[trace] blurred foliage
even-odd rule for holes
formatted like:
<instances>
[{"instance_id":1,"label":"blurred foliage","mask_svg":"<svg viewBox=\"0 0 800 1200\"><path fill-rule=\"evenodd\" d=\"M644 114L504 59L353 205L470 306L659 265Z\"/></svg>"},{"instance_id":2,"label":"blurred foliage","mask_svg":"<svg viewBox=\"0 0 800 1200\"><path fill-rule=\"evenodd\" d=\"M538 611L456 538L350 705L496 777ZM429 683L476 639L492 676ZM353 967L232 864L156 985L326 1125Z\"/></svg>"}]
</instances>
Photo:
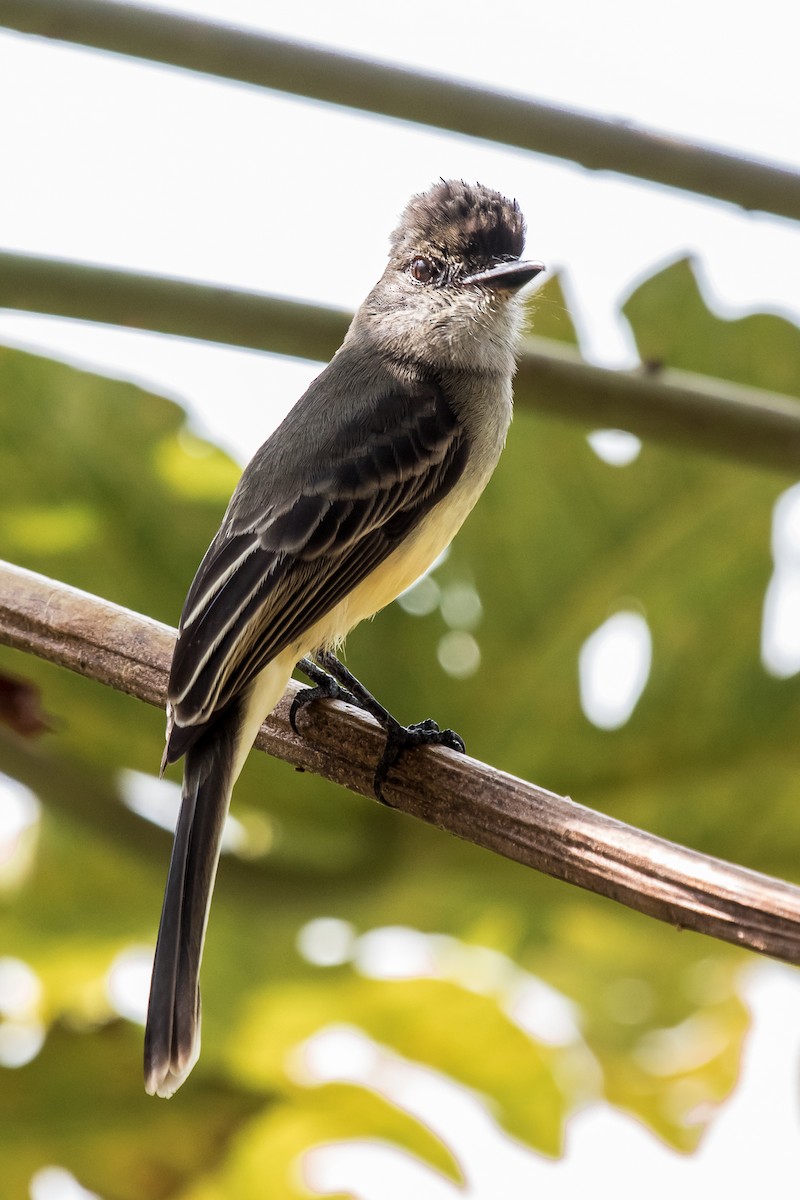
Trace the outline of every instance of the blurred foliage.
<instances>
[{"instance_id":1,"label":"blurred foliage","mask_svg":"<svg viewBox=\"0 0 800 1200\"><path fill-rule=\"evenodd\" d=\"M204 1079L184 1106L152 1106L125 1062L137 1047L136 1031L117 1020L96 1027L68 1028L58 1023L50 1031L44 1050L29 1066L10 1077L13 1086L0 1089L0 1117L3 1133L3 1189L8 1198L27 1196L29 1180L42 1163L67 1163L78 1178L89 1179L102 1195L127 1200L174 1195L198 1174L214 1168L226 1151L232 1132L271 1103L268 1094L255 1095Z\"/></svg>"},{"instance_id":2,"label":"blurred foliage","mask_svg":"<svg viewBox=\"0 0 800 1200\"><path fill-rule=\"evenodd\" d=\"M128 698L21 654L0 649L0 671L36 685L55 730L32 741L0 734L0 769L34 789L42 805L41 820L20 839L26 870L0 869L0 948L31 966L43 984L36 1016L49 1030L43 1051L25 1066L0 1070L5 1195L22 1196L36 1168L57 1161L107 1200L303 1195L297 1156L320 1140L370 1136L395 1142L453 1178L459 1166L428 1129L368 1087L344 1079L314 1086L296 1068L298 1046L331 1023L357 1026L385 1050L440 1072L485 1096L505 1130L545 1154L559 1154L568 1114L595 1094L636 1115L679 1150L695 1147L709 1115L734 1087L746 1021L736 984L748 956L713 941L674 930L513 864L256 754L238 784L233 810L256 834L249 853L226 855L221 864L204 967L204 1053L190 1081L168 1105L145 1098L140 1083L140 1030L115 1016L103 980L120 950L154 943L170 837L122 804L132 771L156 775L163 737L163 716ZM434 578L424 616L395 605L350 638L348 665L404 720L433 715L462 732L472 755L701 851L797 880L800 818L796 783L800 680L769 677L759 661L762 603L771 572L770 523L774 502L792 481L777 474L647 444L629 466L611 467L590 449L586 428L525 412L517 415L500 469ZM188 432L180 406L143 390L16 351L0 349L0 555L172 623L238 474L227 458ZM727 322L707 311L688 263L678 263L641 285L624 309L644 359L799 394L800 330L772 315ZM615 733L596 729L581 712L576 660L584 639L621 608L645 615L655 644L651 675L631 719ZM402 925L430 934L430 978L376 980L350 960L330 969L312 965L297 951L298 930L321 915L342 918L358 933ZM568 1031L525 1032L512 1017L520 994L546 984L576 1019ZM533 299L533 325L545 337L575 339L557 279ZM481 659L470 678L455 678L438 665L442 640L456 633L473 637Z\"/></svg>"}]
</instances>

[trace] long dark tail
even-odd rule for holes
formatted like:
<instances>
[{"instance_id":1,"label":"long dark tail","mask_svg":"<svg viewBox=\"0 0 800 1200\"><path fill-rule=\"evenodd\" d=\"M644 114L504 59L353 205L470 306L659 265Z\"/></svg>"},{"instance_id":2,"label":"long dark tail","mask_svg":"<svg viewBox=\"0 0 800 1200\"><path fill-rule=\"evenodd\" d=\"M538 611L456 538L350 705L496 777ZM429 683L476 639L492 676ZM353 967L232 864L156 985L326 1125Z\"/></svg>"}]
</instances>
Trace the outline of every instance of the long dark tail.
<instances>
[{"instance_id":1,"label":"long dark tail","mask_svg":"<svg viewBox=\"0 0 800 1200\"><path fill-rule=\"evenodd\" d=\"M169 869L155 955L145 1036L144 1065L146 1092L169 1097L182 1083L198 1059L200 1047L200 1008L199 975L208 912L219 858L222 833L234 780L235 749L241 726L239 706L232 707L186 753L181 806Z\"/></svg>"}]
</instances>

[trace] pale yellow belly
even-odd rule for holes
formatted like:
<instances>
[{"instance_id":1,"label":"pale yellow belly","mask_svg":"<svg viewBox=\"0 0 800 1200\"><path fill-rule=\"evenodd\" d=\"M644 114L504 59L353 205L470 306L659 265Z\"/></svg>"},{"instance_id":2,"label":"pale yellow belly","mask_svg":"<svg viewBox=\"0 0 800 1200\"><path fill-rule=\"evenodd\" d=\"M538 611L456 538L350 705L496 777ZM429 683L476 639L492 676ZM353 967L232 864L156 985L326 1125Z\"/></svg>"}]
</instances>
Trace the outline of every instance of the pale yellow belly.
<instances>
[{"instance_id":1,"label":"pale yellow belly","mask_svg":"<svg viewBox=\"0 0 800 1200\"><path fill-rule=\"evenodd\" d=\"M283 695L295 665L299 659L321 648L336 648L357 624L378 612L414 583L432 564L454 537L483 489L483 480L457 486L448 502L437 507L378 568L352 590L343 600L265 667L256 680L240 737L234 779L238 774L263 720L275 707Z\"/></svg>"},{"instance_id":2,"label":"pale yellow belly","mask_svg":"<svg viewBox=\"0 0 800 1200\"><path fill-rule=\"evenodd\" d=\"M483 488L466 487L454 490L449 502L437 506L382 564L357 586L304 636L305 653L323 646L334 648L359 623L378 612L414 583L432 564L449 544L470 511Z\"/></svg>"}]
</instances>

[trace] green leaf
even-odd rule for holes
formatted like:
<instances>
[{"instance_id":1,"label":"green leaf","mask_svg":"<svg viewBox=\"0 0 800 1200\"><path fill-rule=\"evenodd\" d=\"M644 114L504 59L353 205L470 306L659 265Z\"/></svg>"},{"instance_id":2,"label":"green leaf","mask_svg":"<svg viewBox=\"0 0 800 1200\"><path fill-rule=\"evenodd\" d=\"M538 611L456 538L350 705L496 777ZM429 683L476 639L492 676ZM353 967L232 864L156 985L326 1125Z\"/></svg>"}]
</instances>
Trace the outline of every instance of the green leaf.
<instances>
[{"instance_id":1,"label":"green leaf","mask_svg":"<svg viewBox=\"0 0 800 1200\"><path fill-rule=\"evenodd\" d=\"M710 853L796 879L800 824L793 747L800 714L800 681L769 677L759 660L761 607L772 569L769 538L772 506L789 479L646 444L633 464L619 469L599 460L577 426L520 412L496 477L433 579L440 590L427 617L393 606L351 636L348 663L404 721L431 715L464 733L471 753L593 806ZM272 1160L273 1195L292 1195L287 1164L311 1141L372 1131L402 1144L444 1173L454 1174L452 1155L412 1120L362 1089L339 1086L310 1091L286 1076L284 1054L332 1019L357 1024L392 1051L435 1068L492 1099L507 1130L549 1153L557 1153L565 1114L597 1081L590 1055L568 1093L555 1086L562 1051L533 1043L504 1016L502 995L473 995L450 980L377 983L309 967L296 950L297 931L314 916L340 916L361 932L400 923L499 951L574 1002L606 1096L682 1149L695 1143L713 1105L732 1089L745 1021L736 986L744 956L712 941L678 932L546 878L257 755L237 786L233 811L261 820L266 852L250 861L228 854L221 864L204 964L204 1054L174 1105L193 1104L213 1123L211 1080L267 1088L281 1099L240 1130L234 1148L199 1178L208 1195L242 1194L254 1168ZM223 510L237 471L220 453L187 436L178 406L145 391L9 350L0 353L0 554L174 623L189 582ZM119 949L154 940L170 838L120 804L122 768L155 774L163 741L162 714L31 658L3 650L0 667L37 682L58 729L32 745L0 740L0 769L29 783L44 805L34 863L0 906L2 948L30 963L44 981L44 1020L105 1020L104 975ZM706 312L687 269L677 266L642 287L627 307L643 355L674 365L795 392L798 331L773 317L760 317L758 338ZM630 721L614 733L591 725L580 708L578 657L586 636L622 607L646 616L655 646L650 678ZM102 1131L109 1099L99 1085L105 1031L81 1033L85 1054L62 1056L85 1105L86 1145L93 1125ZM36 1061L25 1069L42 1096L20 1110L27 1145L44 1145L59 1085ZM532 300L536 332L574 339L556 279ZM454 632L474 639L481 656L475 675L457 679L438 663L441 640ZM144 1099L128 1113L128 1134L147 1158L159 1138L149 1121L166 1107ZM140 1033L128 1030L131 1086L139 1090ZM163 1195L197 1177L187 1170L138 1194ZM78 1158L58 1160L110 1198ZM41 1057L63 1054L58 1033ZM98 1162L114 1148L98 1134ZM678 331L689 316L693 337Z\"/></svg>"},{"instance_id":2,"label":"green leaf","mask_svg":"<svg viewBox=\"0 0 800 1200\"><path fill-rule=\"evenodd\" d=\"M457 1166L438 1140L422 1126L374 1092L346 1085L330 1084L311 1089L295 1089L287 1103L267 1110L242 1132L225 1161L212 1175L202 1178L181 1196L181 1200L226 1200L233 1195L239 1200L259 1200L267 1195L272 1200L307 1200L309 1193L302 1183L303 1156L308 1150L327 1143L344 1141L355 1137L384 1141L419 1157L442 1175L461 1181Z\"/></svg>"},{"instance_id":3,"label":"green leaf","mask_svg":"<svg viewBox=\"0 0 800 1200\"><path fill-rule=\"evenodd\" d=\"M0 1069L0 1126L2 1130L4 1195L26 1197L31 1176L44 1166L58 1165L70 1170L85 1187L95 1190L107 1200L158 1200L171 1196L197 1176L213 1169L227 1153L232 1138L270 1099L266 1096L244 1095L221 1083L201 1083L169 1103L155 1101L144 1094L139 1071L139 1039L131 1027L120 1022L85 1031L54 1027L42 1052L31 1064L15 1070Z\"/></svg>"},{"instance_id":4,"label":"green leaf","mask_svg":"<svg viewBox=\"0 0 800 1200\"><path fill-rule=\"evenodd\" d=\"M800 330L793 322L774 314L753 314L732 320L722 318L708 309L701 294L691 259L684 259L676 262L640 285L624 304L623 311L631 325L642 360L647 363L672 367L756 387L800 397Z\"/></svg>"},{"instance_id":5,"label":"green leaf","mask_svg":"<svg viewBox=\"0 0 800 1200\"><path fill-rule=\"evenodd\" d=\"M489 1098L501 1124L513 1135L549 1154L557 1155L561 1146L566 1104L554 1077L553 1054L530 1038L505 1015L494 998L474 993L447 980L415 979L386 982L346 976L317 988L275 988L253 998L242 1028L234 1033L231 1052L234 1075L246 1085L267 1088L285 1086L288 1051L322 1028L335 1023L354 1024L390 1051L436 1070ZM424 1140L407 1147L428 1158ZM473 1053L476 1046L491 1046L489 1055ZM447 1169L440 1153L432 1165Z\"/></svg>"},{"instance_id":6,"label":"green leaf","mask_svg":"<svg viewBox=\"0 0 800 1200\"><path fill-rule=\"evenodd\" d=\"M548 275L544 283L531 293L526 302L526 330L535 333L537 337L574 344L578 342L577 335L567 305L559 274Z\"/></svg>"}]
</instances>

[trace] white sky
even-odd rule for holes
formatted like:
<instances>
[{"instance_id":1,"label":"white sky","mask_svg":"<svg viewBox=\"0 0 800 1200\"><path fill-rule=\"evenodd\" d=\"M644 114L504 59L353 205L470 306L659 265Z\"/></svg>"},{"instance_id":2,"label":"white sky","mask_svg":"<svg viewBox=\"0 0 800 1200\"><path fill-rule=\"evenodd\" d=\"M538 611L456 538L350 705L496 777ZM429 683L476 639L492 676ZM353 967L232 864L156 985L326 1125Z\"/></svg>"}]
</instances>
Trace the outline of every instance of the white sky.
<instances>
[{"instance_id":1,"label":"white sky","mask_svg":"<svg viewBox=\"0 0 800 1200\"><path fill-rule=\"evenodd\" d=\"M621 294L658 264L688 252L697 255L709 295L732 311L764 306L799 314L800 238L796 224L582 169L508 149L118 57L0 33L0 154L6 182L0 192L0 243L5 248L142 269L356 307L383 267L389 233L409 195L443 174L478 180L518 197L529 221L528 253L563 270L588 355L605 363L630 363L633 348L614 311ZM205 15L464 78L798 165L796 56L800 11L793 0L767 0L759 6L757 29L724 0L682 0L657 10L636 0L563 0L553 3L409 0L394 8L369 2L265 4L260 0L175 0L174 9ZM189 398L206 429L246 458L302 390L316 369L258 355L29 317L0 316L0 338L43 345L126 374L133 372Z\"/></svg>"},{"instance_id":2,"label":"white sky","mask_svg":"<svg viewBox=\"0 0 800 1200\"><path fill-rule=\"evenodd\" d=\"M152 271L355 307L382 270L389 233L408 197L442 175L477 179L518 198L529 221L528 253L563 271L587 355L612 365L632 362L632 346L614 311L622 294L662 262L690 252L698 258L706 297L727 314L765 308L800 316L800 226L775 218L742 215L730 207L466 139L115 57L0 33L0 247ZM176 0L171 8L226 20L611 116L799 167L797 54L800 41L800 9L795 0L768 0L744 6L725 0L675 0L668 6L633 0L491 0L408 0L392 5L356 0L302 0L280 5L251 0ZM154 385L186 399L196 423L243 458L257 446L319 368L222 347L0 312L0 341L29 345ZM549 1195L584 1195L609 1152L649 1179L662 1178L665 1151L653 1140L618 1120L567 1170L551 1172ZM770 1151L771 1194L778 1196L799 1150L795 1131ZM775 1002L769 1020L774 1046L796 1045L796 1009ZM699 1167L680 1182L685 1196L706 1195L711 1183ZM722 1153L712 1171L715 1191L742 1194L726 1177ZM571 1152L589 1140L585 1120L570 1140ZM748 1122L741 1141L756 1145L756 1129ZM337 1156L333 1168L337 1183L348 1168ZM775 1110L781 1099L770 1094L762 1111ZM440 1193L414 1185L420 1200Z\"/></svg>"}]
</instances>

